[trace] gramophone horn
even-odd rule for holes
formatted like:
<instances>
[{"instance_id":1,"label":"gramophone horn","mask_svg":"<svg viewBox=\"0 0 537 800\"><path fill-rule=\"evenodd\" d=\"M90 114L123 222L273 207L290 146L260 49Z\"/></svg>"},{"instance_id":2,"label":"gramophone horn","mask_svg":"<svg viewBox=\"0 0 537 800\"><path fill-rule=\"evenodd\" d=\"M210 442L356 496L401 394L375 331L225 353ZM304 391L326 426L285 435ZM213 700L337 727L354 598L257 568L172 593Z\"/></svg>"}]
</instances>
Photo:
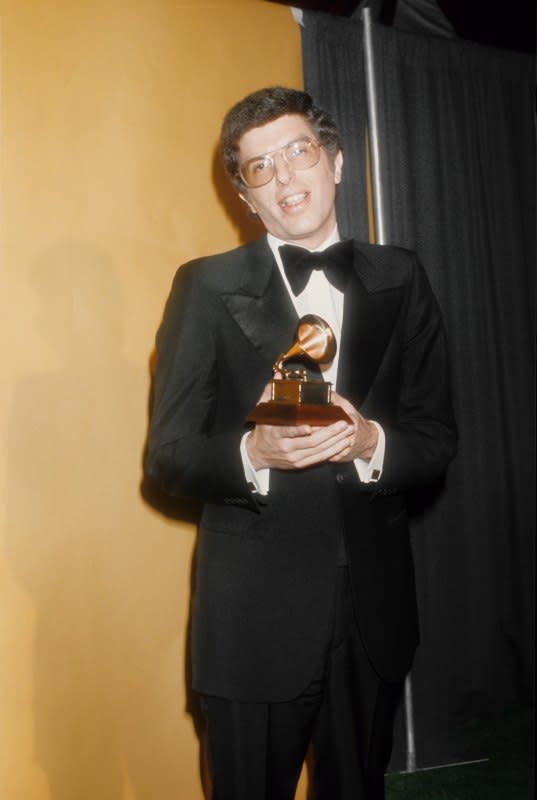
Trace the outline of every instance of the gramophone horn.
<instances>
[{"instance_id":1,"label":"gramophone horn","mask_svg":"<svg viewBox=\"0 0 537 800\"><path fill-rule=\"evenodd\" d=\"M337 348L335 336L329 324L319 316L310 314L304 316L299 320L295 336L303 352L311 359L317 363L327 363L333 360L336 353Z\"/></svg>"},{"instance_id":2,"label":"gramophone horn","mask_svg":"<svg viewBox=\"0 0 537 800\"><path fill-rule=\"evenodd\" d=\"M289 350L280 356L274 366L274 371L281 371L284 362L296 356L305 356L316 363L328 363L334 358L337 348L335 336L331 328L327 322L317 315L310 314L302 317L298 322L295 334L295 340Z\"/></svg>"}]
</instances>

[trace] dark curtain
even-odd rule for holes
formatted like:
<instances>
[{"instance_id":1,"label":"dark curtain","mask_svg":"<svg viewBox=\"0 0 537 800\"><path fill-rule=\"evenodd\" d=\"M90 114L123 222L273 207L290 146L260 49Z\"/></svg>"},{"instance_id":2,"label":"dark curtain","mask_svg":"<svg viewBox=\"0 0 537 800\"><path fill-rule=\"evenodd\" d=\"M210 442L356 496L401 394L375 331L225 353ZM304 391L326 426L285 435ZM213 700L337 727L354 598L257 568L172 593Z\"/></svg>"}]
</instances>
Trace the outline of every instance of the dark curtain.
<instances>
[{"instance_id":1,"label":"dark curtain","mask_svg":"<svg viewBox=\"0 0 537 800\"><path fill-rule=\"evenodd\" d=\"M364 90L364 68L361 50L355 52L357 35L354 24L330 24L333 19L322 14L305 13L306 24L302 37L303 59L306 90L311 92L319 106L330 112L335 119L342 137L345 159L345 179L339 189L337 200L338 223L341 235L345 237L353 236L363 241L368 241L367 192L365 151L366 145L366 98Z\"/></svg>"},{"instance_id":2,"label":"dark curtain","mask_svg":"<svg viewBox=\"0 0 537 800\"><path fill-rule=\"evenodd\" d=\"M491 49L467 42L414 35L374 25L374 50L379 92L380 147L389 242L416 250L426 269L443 311L451 347L453 395L460 435L459 455L449 470L445 485L413 497L413 533L422 639L412 672L418 767L479 756L466 736L472 722L533 700L533 607L535 500L534 308L535 294L534 120L533 116L534 66L532 57ZM302 34L306 89L321 103L326 99L345 130L345 142L360 139L365 125L364 80L348 82L348 74L357 75L363 62L362 23L308 12ZM351 175L344 200L355 206L364 204L364 189ZM345 109L351 107L361 112L348 118ZM363 226L350 231L363 237Z\"/></svg>"}]
</instances>

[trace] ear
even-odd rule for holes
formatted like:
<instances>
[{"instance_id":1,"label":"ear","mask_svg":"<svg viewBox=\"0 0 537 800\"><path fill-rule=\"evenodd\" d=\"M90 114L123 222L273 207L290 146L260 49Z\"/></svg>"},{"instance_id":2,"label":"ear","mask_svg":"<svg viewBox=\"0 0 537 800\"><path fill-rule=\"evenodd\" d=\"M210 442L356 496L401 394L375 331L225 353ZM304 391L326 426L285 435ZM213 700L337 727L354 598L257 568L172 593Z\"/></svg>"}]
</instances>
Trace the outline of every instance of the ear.
<instances>
[{"instance_id":1,"label":"ear","mask_svg":"<svg viewBox=\"0 0 537 800\"><path fill-rule=\"evenodd\" d=\"M334 162L334 180L336 184L340 183L342 178L343 154L341 150L340 150L335 157Z\"/></svg>"},{"instance_id":2,"label":"ear","mask_svg":"<svg viewBox=\"0 0 537 800\"><path fill-rule=\"evenodd\" d=\"M254 205L247 198L243 193L239 192L239 197L242 202L245 203L250 211L253 215L257 215L257 211Z\"/></svg>"}]
</instances>

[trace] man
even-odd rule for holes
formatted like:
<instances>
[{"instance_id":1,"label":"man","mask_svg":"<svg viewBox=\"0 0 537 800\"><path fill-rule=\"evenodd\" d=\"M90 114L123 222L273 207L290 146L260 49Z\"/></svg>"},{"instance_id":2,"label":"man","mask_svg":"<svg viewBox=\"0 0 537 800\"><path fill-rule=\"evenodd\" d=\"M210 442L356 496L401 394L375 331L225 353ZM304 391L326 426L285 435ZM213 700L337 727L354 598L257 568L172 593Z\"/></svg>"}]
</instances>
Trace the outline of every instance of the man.
<instances>
[{"instance_id":1,"label":"man","mask_svg":"<svg viewBox=\"0 0 537 800\"><path fill-rule=\"evenodd\" d=\"M390 754L394 712L418 639L415 589L403 493L440 477L455 452L455 435L448 390L445 346L440 314L426 278L412 253L400 249L339 241L335 207L336 186L342 178L343 156L335 123L302 92L278 87L260 90L237 103L225 118L220 139L224 164L243 201L265 226L268 235L230 252L189 263L178 271L158 336L153 411L148 447L147 473L168 493L202 499L193 612L193 685L200 694L207 723L210 766L217 800L292 800L308 744L312 741L316 800L379 800L384 797L383 776ZM325 426L247 426L244 420L260 398L265 400L273 362L290 346L299 316L314 312L329 321L340 347L323 375L338 387L332 398L351 417ZM326 251L311 273L303 257L311 251Z\"/></svg>"}]
</instances>

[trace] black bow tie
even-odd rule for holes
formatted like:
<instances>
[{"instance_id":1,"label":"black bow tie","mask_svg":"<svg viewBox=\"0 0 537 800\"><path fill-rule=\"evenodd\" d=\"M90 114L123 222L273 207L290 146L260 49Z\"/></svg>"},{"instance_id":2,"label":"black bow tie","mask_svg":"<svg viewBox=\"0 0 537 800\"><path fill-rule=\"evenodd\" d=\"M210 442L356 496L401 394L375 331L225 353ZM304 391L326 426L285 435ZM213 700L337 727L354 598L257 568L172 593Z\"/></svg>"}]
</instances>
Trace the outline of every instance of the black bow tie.
<instances>
[{"instance_id":1,"label":"black bow tie","mask_svg":"<svg viewBox=\"0 0 537 800\"><path fill-rule=\"evenodd\" d=\"M333 286L341 291L345 290L353 260L353 244L351 239L337 243L320 252L312 252L302 247L291 245L281 245L279 249L287 278L295 296L301 293L306 286L310 278L312 270L323 270L328 280Z\"/></svg>"}]
</instances>

